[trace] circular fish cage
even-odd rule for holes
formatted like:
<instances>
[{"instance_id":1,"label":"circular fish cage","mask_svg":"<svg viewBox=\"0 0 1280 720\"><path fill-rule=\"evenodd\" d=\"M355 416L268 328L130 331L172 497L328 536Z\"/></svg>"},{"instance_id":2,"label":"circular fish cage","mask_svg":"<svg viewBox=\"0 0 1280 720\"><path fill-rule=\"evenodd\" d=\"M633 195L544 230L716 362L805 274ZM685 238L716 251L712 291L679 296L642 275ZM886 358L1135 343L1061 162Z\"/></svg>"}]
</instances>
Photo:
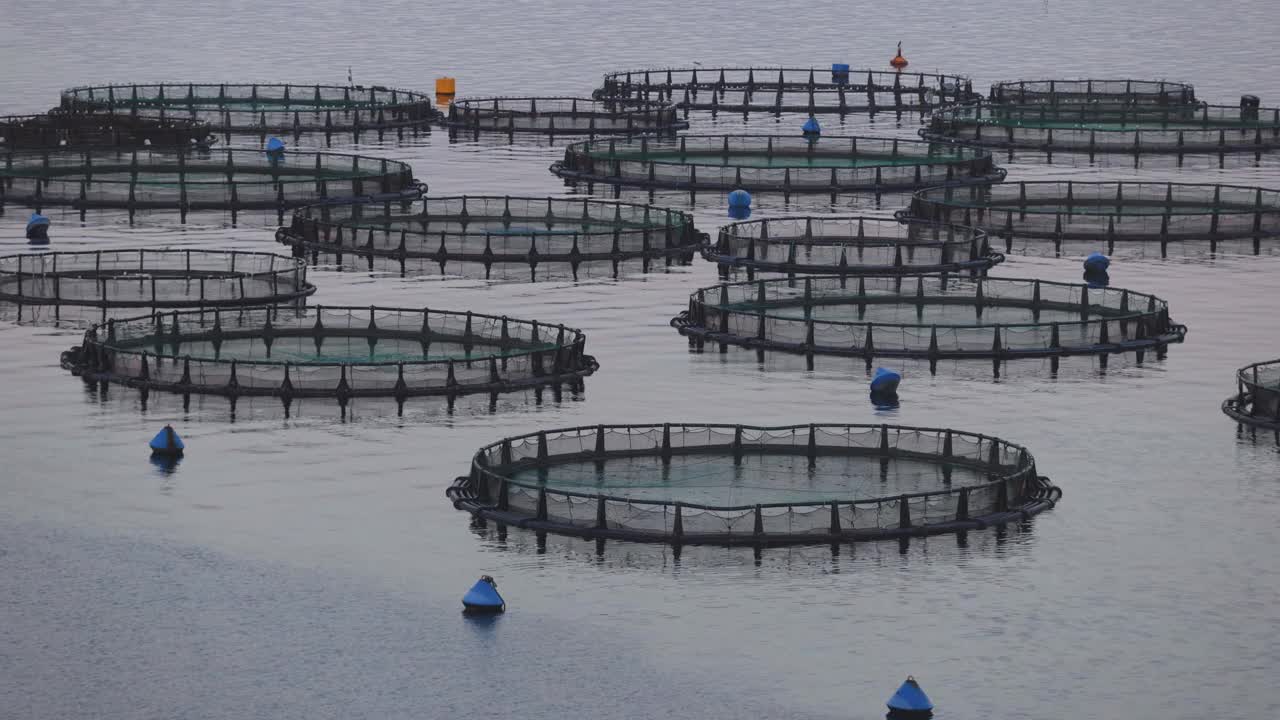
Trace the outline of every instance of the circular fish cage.
<instances>
[{"instance_id":1,"label":"circular fish cage","mask_svg":"<svg viewBox=\"0 0 1280 720\"><path fill-rule=\"evenodd\" d=\"M1088 104L1099 106L1136 105L1151 106L1192 106L1198 104L1192 84L1157 80L1110 79L1049 79L1007 81L992 83L988 96L992 103L1069 105Z\"/></svg>"},{"instance_id":2,"label":"circular fish cage","mask_svg":"<svg viewBox=\"0 0 1280 720\"><path fill-rule=\"evenodd\" d=\"M1237 394L1227 399L1222 406L1223 412L1242 426L1280 432L1280 360L1271 360L1250 365L1237 371Z\"/></svg>"},{"instance_id":3,"label":"circular fish cage","mask_svg":"<svg viewBox=\"0 0 1280 720\"><path fill-rule=\"evenodd\" d=\"M861 541L956 532L1024 519L1054 506L1062 491L1037 472L1034 459L1025 448L988 436L952 430L881 425L801 425L772 427L667 424L661 425L605 425L536 432L505 439L479 449L468 473L446 491L456 508L506 525L583 537L689 544L764 545Z\"/></svg>"},{"instance_id":4,"label":"circular fish cage","mask_svg":"<svg viewBox=\"0 0 1280 720\"><path fill-rule=\"evenodd\" d=\"M701 136L611 138L575 143L566 148L564 159L551 166L551 171L569 181L667 189L728 191L736 189L801 193L892 192L939 186L986 184L1002 181L1006 171L995 166L989 151L949 144L897 139L825 135L815 140L797 136L748 135L743 136L707 135Z\"/></svg>"},{"instance_id":5,"label":"circular fish cage","mask_svg":"<svg viewBox=\"0 0 1280 720\"><path fill-rule=\"evenodd\" d=\"M1104 369L1111 354L1135 353L1140 363L1151 350L1162 360L1169 344L1183 341L1187 328L1170 321L1167 302L1150 295L1125 290L1037 280L982 278L964 280L939 276L897 276L844 277L812 276L733 283L699 290L691 296L688 308L670 322L698 348L711 342L723 351L732 346L804 355L811 370L815 355L862 358L869 372L875 358L913 358L927 360L932 373L940 360L992 360L993 374L998 377L1003 363L1014 360L1048 358L1055 373L1062 357L1093 355Z\"/></svg>"},{"instance_id":6,"label":"circular fish cage","mask_svg":"<svg viewBox=\"0 0 1280 720\"><path fill-rule=\"evenodd\" d=\"M826 72L812 68L709 68L629 70L605 74L602 87L593 94L600 99L619 99L672 103L684 111L741 112L840 114L890 112L924 112L932 108L974 99L971 80L963 76L862 70Z\"/></svg>"},{"instance_id":7,"label":"circular fish cage","mask_svg":"<svg viewBox=\"0 0 1280 720\"><path fill-rule=\"evenodd\" d=\"M188 212L207 210L282 210L319 202L346 202L369 197L417 197L423 189L414 179L409 165L384 158L293 150L275 155L255 149L226 148L191 152L184 150L57 149L38 152L5 152L0 170L0 201L33 207L68 206L82 211L101 208L127 209L131 212L150 210L178 210L184 219Z\"/></svg>"},{"instance_id":8,"label":"circular fish cage","mask_svg":"<svg viewBox=\"0 0 1280 720\"><path fill-rule=\"evenodd\" d=\"M1280 191L1231 185L1143 182L1028 181L996 185L980 189L928 189L914 193L909 210L899 216L976 226L1003 240L1006 252L1012 251L1016 239L1029 246L1051 246L1057 254L1065 247L1083 244L1090 248L1105 244L1110 255L1118 246L1159 245L1161 256L1166 258L1170 244L1207 244L1212 253L1222 245L1249 245L1255 255L1261 251L1261 240L1280 236Z\"/></svg>"},{"instance_id":9,"label":"circular fish cage","mask_svg":"<svg viewBox=\"0 0 1280 720\"><path fill-rule=\"evenodd\" d=\"M1012 150L1098 154L1103 153L1209 155L1268 152L1280 148L1280 108L1267 109L1235 106L1192 105L1139 105L1100 107L1084 103L1064 105L1006 105L978 104L941 108L931 115L929 125L919 131L925 139Z\"/></svg>"},{"instance_id":10,"label":"circular fish cage","mask_svg":"<svg viewBox=\"0 0 1280 720\"><path fill-rule=\"evenodd\" d=\"M295 303L314 293L316 288L306 279L306 264L300 260L267 253L226 251L130 249L118 250L24 254L0 257L0 300L22 306L100 307L104 321L110 309L207 308Z\"/></svg>"},{"instance_id":11,"label":"circular fish cage","mask_svg":"<svg viewBox=\"0 0 1280 720\"><path fill-rule=\"evenodd\" d=\"M702 248L702 257L727 269L731 267L745 268L751 278L756 271L796 274L885 275L894 274L917 275L956 272L984 273L987 269L1003 260L1004 256L990 248L987 233L977 228L921 221L901 222L880 217L816 215L773 218L732 223L721 228L715 244L707 243Z\"/></svg>"},{"instance_id":12,"label":"circular fish cage","mask_svg":"<svg viewBox=\"0 0 1280 720\"><path fill-rule=\"evenodd\" d=\"M576 274L579 265L602 262L612 264L616 274L619 262L638 260L647 269L651 263L688 263L706 236L695 229L691 214L650 206L585 199L561 199L542 197L483 196L424 197L417 203L378 203L308 207L295 212L291 225L279 229L276 240L291 247L294 255L318 261L319 254L364 257L371 271L377 260L406 272L410 265L438 266L441 273L482 267L485 278L501 266L527 267L531 278L541 266L564 265Z\"/></svg>"},{"instance_id":13,"label":"circular fish cage","mask_svg":"<svg viewBox=\"0 0 1280 720\"><path fill-rule=\"evenodd\" d=\"M207 123L219 134L315 133L353 135L357 140L361 134L425 130L442 116L426 93L379 86L349 86L246 83L242 84L162 83L158 84L127 84L77 87L62 91L61 108L72 111L91 110L159 118L186 118Z\"/></svg>"},{"instance_id":14,"label":"circular fish cage","mask_svg":"<svg viewBox=\"0 0 1280 720\"><path fill-rule=\"evenodd\" d=\"M232 399L257 396L277 397L287 405L295 399L317 397L335 398L344 406L355 397L393 397L401 408L408 398L482 393L495 394L549 386L577 388L598 366L594 358L584 353L585 335L567 327L468 312L370 307L318 307L294 309L272 308L222 309L163 313L94 325L86 331L82 344L63 354L62 366L87 380L176 393L219 395Z\"/></svg>"},{"instance_id":15,"label":"circular fish cage","mask_svg":"<svg viewBox=\"0 0 1280 720\"><path fill-rule=\"evenodd\" d=\"M181 147L209 145L214 140L209 124L200 121L178 118L158 119L124 116L101 112L86 112L72 113L55 110L45 114L0 117L0 151L46 149L67 146Z\"/></svg>"},{"instance_id":16,"label":"circular fish cage","mask_svg":"<svg viewBox=\"0 0 1280 720\"><path fill-rule=\"evenodd\" d=\"M450 104L447 116L443 123L452 130L475 132L565 134L603 135L608 134L664 133L687 128L688 123L680 119L674 106L665 103L623 100L596 100L572 97L493 97L456 100Z\"/></svg>"}]
</instances>

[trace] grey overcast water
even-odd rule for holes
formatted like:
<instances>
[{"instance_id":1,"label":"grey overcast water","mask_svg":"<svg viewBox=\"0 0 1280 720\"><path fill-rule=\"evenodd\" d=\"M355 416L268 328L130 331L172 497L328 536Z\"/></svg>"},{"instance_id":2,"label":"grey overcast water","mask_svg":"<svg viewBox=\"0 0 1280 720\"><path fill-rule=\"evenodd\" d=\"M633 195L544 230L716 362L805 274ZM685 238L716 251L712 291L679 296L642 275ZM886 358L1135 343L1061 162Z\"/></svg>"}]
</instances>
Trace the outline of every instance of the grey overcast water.
<instances>
[{"instance_id":1,"label":"grey overcast water","mask_svg":"<svg viewBox=\"0 0 1280 720\"><path fill-rule=\"evenodd\" d=\"M1271 438L1241 436L1219 409L1239 366L1280 355L1274 304L1280 261L1273 246L1260 257L1117 258L1112 284L1165 297L1190 334L1163 362L1075 365L1055 379L1036 361L993 381L987 365L943 365L935 378L908 365L897 412L878 413L867 401L860 363L757 362L751 353L694 355L667 323L696 288L716 282L715 267L702 261L664 273L530 283L408 277L320 267L313 303L470 309L579 326L602 367L579 397L505 397L492 414L483 403L410 401L403 418L381 403L357 403L344 421L330 402L306 401L286 420L275 401L242 403L233 421L223 400L194 400L190 412L159 396L144 411L135 392L116 387L102 398L57 365L83 328L0 322L0 718L743 718L866 719L884 716L884 701L910 672L938 704L938 718L1275 718L1280 711L1280 522L1280 453ZM1193 82L1201 99L1233 105L1244 92L1280 105L1280 49L1275 2L1008 0L1001 2L491 2L117 2L0 0L0 113L43 112L70 85L154 80L344 82L350 65L355 82L431 90L436 76L455 75L460 95L589 94L609 69L693 64L885 67L899 39L914 70L969 74L983 92L993 80L1050 77L1152 77ZM763 551L687 548L677 560L666 547L592 542L478 530L443 495L478 446L507 435L584 423L659 422L895 422L987 432L1027 446L1066 497L1028 526L899 543ZM563 154L563 142L497 138L454 142L440 130L411 139L334 147L408 161L434 194L568 194L546 167ZM264 224L149 214L132 227L118 214L54 215L52 250L133 247L281 250ZM1280 186L1280 159L1172 166L1060 159L1005 162L1010 178L1157 179ZM480 573L495 575L511 609L490 624L464 621L459 598ZM1011 256L994 275L1078 281L1080 257ZM803 118L693 116L694 132L797 132ZM188 439L188 456L172 475L148 464L145 442L169 421ZM827 130L915 137L918 117L825 119ZM892 197L791 206L760 197L756 214L857 208L886 216L904 201ZM0 216L0 252L25 252L23 207ZM725 222L723 194L700 193L693 209L705 233ZM687 208L687 195L657 198Z\"/></svg>"}]
</instances>

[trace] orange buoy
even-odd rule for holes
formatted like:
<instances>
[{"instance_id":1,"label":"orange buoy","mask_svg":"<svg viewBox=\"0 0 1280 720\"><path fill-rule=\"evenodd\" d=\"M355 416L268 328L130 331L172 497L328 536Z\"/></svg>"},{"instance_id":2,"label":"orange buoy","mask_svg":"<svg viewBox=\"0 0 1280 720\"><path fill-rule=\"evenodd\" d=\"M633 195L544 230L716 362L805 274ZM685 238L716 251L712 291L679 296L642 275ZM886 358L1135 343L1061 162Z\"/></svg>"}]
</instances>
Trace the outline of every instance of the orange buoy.
<instances>
[{"instance_id":1,"label":"orange buoy","mask_svg":"<svg viewBox=\"0 0 1280 720\"><path fill-rule=\"evenodd\" d=\"M898 42L897 49L897 54L890 60L890 65L897 70L901 70L909 65L908 60L902 55L901 42Z\"/></svg>"},{"instance_id":2,"label":"orange buoy","mask_svg":"<svg viewBox=\"0 0 1280 720\"><path fill-rule=\"evenodd\" d=\"M436 95L454 95L456 90L456 82L454 77L441 77L436 79Z\"/></svg>"}]
</instances>

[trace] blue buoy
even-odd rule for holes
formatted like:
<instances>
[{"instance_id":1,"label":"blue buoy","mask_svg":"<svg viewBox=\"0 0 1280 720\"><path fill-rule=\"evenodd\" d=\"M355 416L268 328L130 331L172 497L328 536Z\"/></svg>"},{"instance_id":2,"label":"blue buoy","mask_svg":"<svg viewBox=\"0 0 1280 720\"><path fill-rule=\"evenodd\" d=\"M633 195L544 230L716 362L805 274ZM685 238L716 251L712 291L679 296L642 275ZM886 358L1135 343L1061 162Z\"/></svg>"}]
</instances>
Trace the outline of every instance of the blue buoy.
<instances>
[{"instance_id":1,"label":"blue buoy","mask_svg":"<svg viewBox=\"0 0 1280 720\"><path fill-rule=\"evenodd\" d=\"M173 458L182 457L186 445L170 425L166 425L162 430L157 433L149 443L153 456L160 456Z\"/></svg>"},{"instance_id":2,"label":"blue buoy","mask_svg":"<svg viewBox=\"0 0 1280 720\"><path fill-rule=\"evenodd\" d=\"M751 214L751 207L752 197L748 191L741 189L737 189L730 192L728 196L728 216L734 219L747 219Z\"/></svg>"},{"instance_id":3,"label":"blue buoy","mask_svg":"<svg viewBox=\"0 0 1280 720\"><path fill-rule=\"evenodd\" d=\"M812 115L810 115L803 125L802 130L803 134L808 137L815 137L821 134L821 127L817 119Z\"/></svg>"},{"instance_id":4,"label":"blue buoy","mask_svg":"<svg viewBox=\"0 0 1280 720\"><path fill-rule=\"evenodd\" d=\"M283 159L285 152L285 143L277 137L271 137L267 142L265 152L270 161L274 164L279 162Z\"/></svg>"},{"instance_id":5,"label":"blue buoy","mask_svg":"<svg viewBox=\"0 0 1280 720\"><path fill-rule=\"evenodd\" d=\"M1106 271L1109 267L1110 261L1108 257L1101 253L1096 251L1089 254L1084 261L1083 266L1086 271L1095 270Z\"/></svg>"},{"instance_id":6,"label":"blue buoy","mask_svg":"<svg viewBox=\"0 0 1280 720\"><path fill-rule=\"evenodd\" d=\"M1083 278L1089 287L1095 289L1108 287L1110 282L1108 270L1110 259L1098 252L1092 252L1085 260L1083 264L1084 269Z\"/></svg>"},{"instance_id":7,"label":"blue buoy","mask_svg":"<svg viewBox=\"0 0 1280 720\"><path fill-rule=\"evenodd\" d=\"M912 676L908 676L887 703L889 710L888 717L896 719L907 719L928 718L932 717L933 705L923 690Z\"/></svg>"},{"instance_id":8,"label":"blue buoy","mask_svg":"<svg viewBox=\"0 0 1280 720\"><path fill-rule=\"evenodd\" d=\"M483 575L470 589L463 597L464 612L471 614L496 614L505 612L505 602L496 589L496 583L491 576Z\"/></svg>"},{"instance_id":9,"label":"blue buoy","mask_svg":"<svg viewBox=\"0 0 1280 720\"><path fill-rule=\"evenodd\" d=\"M832 83L839 85L848 85L850 76L850 68L849 64L841 63L833 63L831 67Z\"/></svg>"},{"instance_id":10,"label":"blue buoy","mask_svg":"<svg viewBox=\"0 0 1280 720\"><path fill-rule=\"evenodd\" d=\"M39 213L32 213L26 226L26 237L33 244L47 244L49 241L48 233L51 223L49 218Z\"/></svg>"},{"instance_id":11,"label":"blue buoy","mask_svg":"<svg viewBox=\"0 0 1280 720\"><path fill-rule=\"evenodd\" d=\"M884 410L891 410L899 407L899 399L896 392L902 376L896 371L881 367L876 369L870 384L870 400L877 409Z\"/></svg>"}]
</instances>

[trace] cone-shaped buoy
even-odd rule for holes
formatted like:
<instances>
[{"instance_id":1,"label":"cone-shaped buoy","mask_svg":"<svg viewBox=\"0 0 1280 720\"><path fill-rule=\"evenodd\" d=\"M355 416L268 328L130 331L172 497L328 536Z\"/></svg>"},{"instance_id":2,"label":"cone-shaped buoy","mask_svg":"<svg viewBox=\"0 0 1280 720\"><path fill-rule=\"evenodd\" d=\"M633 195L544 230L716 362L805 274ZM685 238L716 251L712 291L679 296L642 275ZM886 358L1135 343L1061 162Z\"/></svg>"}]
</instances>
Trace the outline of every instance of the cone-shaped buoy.
<instances>
[{"instance_id":1,"label":"cone-shaped buoy","mask_svg":"<svg viewBox=\"0 0 1280 720\"><path fill-rule=\"evenodd\" d=\"M811 114L802 126L802 131L805 136L811 137L815 137L821 134L821 127L817 119Z\"/></svg>"},{"instance_id":2,"label":"cone-shaped buoy","mask_svg":"<svg viewBox=\"0 0 1280 720\"><path fill-rule=\"evenodd\" d=\"M185 444L170 425L166 426L154 436L149 445L153 455L176 458L184 455Z\"/></svg>"},{"instance_id":3,"label":"cone-shaped buoy","mask_svg":"<svg viewBox=\"0 0 1280 720\"><path fill-rule=\"evenodd\" d=\"M748 191L741 189L737 189L730 192L728 198L728 216L734 219L745 219L751 216L751 207L752 197Z\"/></svg>"},{"instance_id":4,"label":"cone-shaped buoy","mask_svg":"<svg viewBox=\"0 0 1280 720\"><path fill-rule=\"evenodd\" d=\"M902 53L902 43L898 41L897 48L897 52L894 58L891 59L890 64L892 67L898 70L902 70L908 66L908 61Z\"/></svg>"},{"instance_id":5,"label":"cone-shaped buoy","mask_svg":"<svg viewBox=\"0 0 1280 720\"><path fill-rule=\"evenodd\" d=\"M463 597L464 612L470 614L496 614L505 612L505 602L496 589L496 583L491 576L483 575L470 589Z\"/></svg>"},{"instance_id":6,"label":"cone-shaped buoy","mask_svg":"<svg viewBox=\"0 0 1280 720\"><path fill-rule=\"evenodd\" d=\"M887 703L889 710L888 717L895 719L907 719L928 718L932 717L933 705L923 690L912 676L908 676Z\"/></svg>"},{"instance_id":7,"label":"cone-shaped buoy","mask_svg":"<svg viewBox=\"0 0 1280 720\"><path fill-rule=\"evenodd\" d=\"M49 218L39 213L32 213L26 226L26 236L30 243L35 244L47 244L49 241L48 232L51 222Z\"/></svg>"}]
</instances>

